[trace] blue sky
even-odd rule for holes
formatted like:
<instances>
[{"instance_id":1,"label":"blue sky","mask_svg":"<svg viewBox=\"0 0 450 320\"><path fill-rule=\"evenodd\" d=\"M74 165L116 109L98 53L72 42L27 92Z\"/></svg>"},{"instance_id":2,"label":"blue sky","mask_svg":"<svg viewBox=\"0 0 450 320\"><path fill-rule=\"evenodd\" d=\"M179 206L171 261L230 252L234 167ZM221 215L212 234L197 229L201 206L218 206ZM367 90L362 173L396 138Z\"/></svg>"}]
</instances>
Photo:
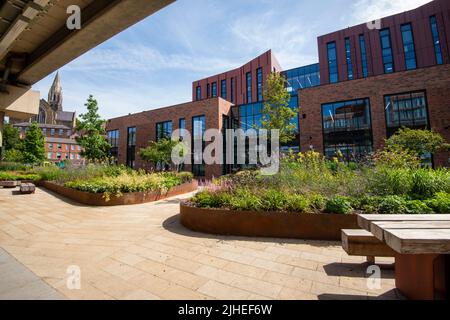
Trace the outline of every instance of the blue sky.
<instances>
[{"instance_id":1,"label":"blue sky","mask_svg":"<svg viewBox=\"0 0 450 320\"><path fill-rule=\"evenodd\" d=\"M283 68L287 69L317 62L317 36L350 26L414 8L430 0L250 0L179 0L137 24L70 63L60 70L64 95L64 109L70 111L85 112L84 104L90 93L98 99L101 114L105 119L184 102L191 100L191 83L195 80L238 67L269 49L273 50ZM45 99L54 77L54 73L32 87L40 92Z\"/></svg>"}]
</instances>

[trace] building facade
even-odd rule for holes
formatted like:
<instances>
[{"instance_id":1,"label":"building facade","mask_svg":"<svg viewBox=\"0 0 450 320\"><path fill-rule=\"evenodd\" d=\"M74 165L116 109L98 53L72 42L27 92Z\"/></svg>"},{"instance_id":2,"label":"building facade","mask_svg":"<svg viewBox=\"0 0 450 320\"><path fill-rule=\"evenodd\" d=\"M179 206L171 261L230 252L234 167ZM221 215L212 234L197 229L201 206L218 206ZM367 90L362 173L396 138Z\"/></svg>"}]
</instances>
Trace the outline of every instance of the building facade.
<instances>
[{"instance_id":1,"label":"building facade","mask_svg":"<svg viewBox=\"0 0 450 320\"><path fill-rule=\"evenodd\" d=\"M349 28L318 37L319 63L284 71L270 50L239 68L200 80L192 82L192 102L176 106L163 108L109 120L107 124L108 137L119 162L138 168L147 166L137 156L139 150L161 137L161 132L169 133L182 125L189 131L195 121L200 121L202 130L210 128L234 128L250 129L258 125L262 117L264 83L271 72L280 72L287 79L287 89L291 95L290 105L299 114L293 121L298 128L296 139L281 148L297 151L307 151L313 149L331 157L339 151L349 160L355 160L383 147L384 141L402 127L433 129L450 142L450 2L445 0L435 0L419 8L370 23ZM227 165L185 167L196 175L210 177L231 172L234 167ZM434 155L429 155L429 162L437 166L449 166L450 153L442 152Z\"/></svg>"},{"instance_id":2,"label":"building facade","mask_svg":"<svg viewBox=\"0 0 450 320\"><path fill-rule=\"evenodd\" d=\"M75 130L76 124L76 112L63 111L63 94L59 72L58 71L48 94L48 100L40 99L39 113L25 122L11 118L10 122L14 127L18 128L21 138L25 137L27 130L31 125L35 121L42 130L45 140L45 150L48 161L57 163L62 161L69 160L76 165L84 164L85 161L81 155L81 148L77 143L75 139L77 135Z\"/></svg>"}]
</instances>

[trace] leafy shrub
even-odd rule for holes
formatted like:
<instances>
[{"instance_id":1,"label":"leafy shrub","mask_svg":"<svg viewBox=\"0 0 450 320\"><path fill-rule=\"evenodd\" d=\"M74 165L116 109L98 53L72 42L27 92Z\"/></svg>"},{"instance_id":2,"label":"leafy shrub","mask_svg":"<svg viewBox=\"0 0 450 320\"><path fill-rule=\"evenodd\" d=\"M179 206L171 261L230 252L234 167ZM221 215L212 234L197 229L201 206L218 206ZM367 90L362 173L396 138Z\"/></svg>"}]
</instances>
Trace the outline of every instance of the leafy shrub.
<instances>
[{"instance_id":1,"label":"leafy shrub","mask_svg":"<svg viewBox=\"0 0 450 320\"><path fill-rule=\"evenodd\" d=\"M261 198L261 209L268 211L281 211L285 209L286 208L287 200L285 194L279 191L275 190L269 190L265 192L264 192Z\"/></svg>"},{"instance_id":2,"label":"leafy shrub","mask_svg":"<svg viewBox=\"0 0 450 320\"><path fill-rule=\"evenodd\" d=\"M26 171L30 169L32 168L28 166L27 165L15 162L0 162L0 171Z\"/></svg>"},{"instance_id":3,"label":"leafy shrub","mask_svg":"<svg viewBox=\"0 0 450 320\"><path fill-rule=\"evenodd\" d=\"M178 177L181 179L182 183L187 183L192 181L194 177L194 175L190 172L180 172L179 174L178 172Z\"/></svg>"},{"instance_id":4,"label":"leafy shrub","mask_svg":"<svg viewBox=\"0 0 450 320\"><path fill-rule=\"evenodd\" d=\"M309 202L307 198L305 196L301 195L289 195L291 196L287 196L286 203L286 207L288 211L299 212L304 213L309 211Z\"/></svg>"},{"instance_id":5,"label":"leafy shrub","mask_svg":"<svg viewBox=\"0 0 450 320\"><path fill-rule=\"evenodd\" d=\"M199 207L202 208L216 208L227 207L229 204L231 196L225 193L212 193L207 191L203 191L198 193L190 200L193 202Z\"/></svg>"},{"instance_id":6,"label":"leafy shrub","mask_svg":"<svg viewBox=\"0 0 450 320\"><path fill-rule=\"evenodd\" d=\"M261 210L262 206L261 199L248 189L238 189L230 200L230 208L234 210L251 211L257 211Z\"/></svg>"},{"instance_id":7,"label":"leafy shrub","mask_svg":"<svg viewBox=\"0 0 450 320\"><path fill-rule=\"evenodd\" d=\"M450 214L450 193L442 192L440 192L435 194L434 198L430 199L426 201L427 206L431 208L433 211L437 213Z\"/></svg>"},{"instance_id":8,"label":"leafy shrub","mask_svg":"<svg viewBox=\"0 0 450 320\"><path fill-rule=\"evenodd\" d=\"M376 195L382 196L389 195L403 195L407 194L411 191L412 187L412 180L411 173L410 169L406 168L392 168L384 166L382 167L378 167L368 173L368 188L370 192Z\"/></svg>"},{"instance_id":9,"label":"leafy shrub","mask_svg":"<svg viewBox=\"0 0 450 320\"><path fill-rule=\"evenodd\" d=\"M308 195L309 206L313 209L319 211L321 211L325 209L326 203L326 198L323 196L322 195L313 193L313 194Z\"/></svg>"},{"instance_id":10,"label":"leafy shrub","mask_svg":"<svg viewBox=\"0 0 450 320\"><path fill-rule=\"evenodd\" d=\"M433 212L433 211L426 203L419 200L406 201L407 213L412 214L428 214Z\"/></svg>"},{"instance_id":11,"label":"leafy shrub","mask_svg":"<svg viewBox=\"0 0 450 320\"><path fill-rule=\"evenodd\" d=\"M378 211L383 214L404 214L408 213L408 209L407 207L406 200L399 196L394 196L385 196L379 204Z\"/></svg>"},{"instance_id":12,"label":"leafy shrub","mask_svg":"<svg viewBox=\"0 0 450 320\"><path fill-rule=\"evenodd\" d=\"M13 172L1 172L0 170L0 181L25 181L23 180L32 181L37 181L41 179L40 175L35 174L31 173Z\"/></svg>"},{"instance_id":13,"label":"leafy shrub","mask_svg":"<svg viewBox=\"0 0 450 320\"><path fill-rule=\"evenodd\" d=\"M347 197L339 196L335 196L327 201L326 206L326 212L330 213L345 214L349 214L353 209L349 200Z\"/></svg>"}]
</instances>

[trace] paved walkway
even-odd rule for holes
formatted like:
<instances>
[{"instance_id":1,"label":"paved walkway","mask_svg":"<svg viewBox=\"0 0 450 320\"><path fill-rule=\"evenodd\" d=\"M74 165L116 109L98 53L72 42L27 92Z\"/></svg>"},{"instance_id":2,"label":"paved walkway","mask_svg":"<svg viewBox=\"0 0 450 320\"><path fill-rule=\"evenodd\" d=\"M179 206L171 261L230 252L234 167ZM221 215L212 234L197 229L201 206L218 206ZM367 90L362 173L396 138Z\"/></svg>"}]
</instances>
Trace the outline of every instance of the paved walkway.
<instances>
[{"instance_id":1,"label":"paved walkway","mask_svg":"<svg viewBox=\"0 0 450 320\"><path fill-rule=\"evenodd\" d=\"M19 273L25 267L66 298L71 299L359 299L379 298L394 299L400 298L394 288L393 270L382 270L381 289L369 290L362 258L348 257L337 242L246 238L213 236L191 232L180 225L177 218L179 211L179 197L155 203L131 206L97 208L79 205L41 189L33 195L16 195L10 190L0 188L0 246L22 264L6 263L13 274ZM0 272L0 292L6 292L10 297L28 298L31 291L23 290L4 289L4 283L10 282L10 273ZM78 278L69 272L75 266L80 268L80 289L69 289L67 285L68 276L76 282ZM35 297L58 298L58 295L39 296ZM23 279L14 278L19 283L29 276L25 274Z\"/></svg>"}]
</instances>

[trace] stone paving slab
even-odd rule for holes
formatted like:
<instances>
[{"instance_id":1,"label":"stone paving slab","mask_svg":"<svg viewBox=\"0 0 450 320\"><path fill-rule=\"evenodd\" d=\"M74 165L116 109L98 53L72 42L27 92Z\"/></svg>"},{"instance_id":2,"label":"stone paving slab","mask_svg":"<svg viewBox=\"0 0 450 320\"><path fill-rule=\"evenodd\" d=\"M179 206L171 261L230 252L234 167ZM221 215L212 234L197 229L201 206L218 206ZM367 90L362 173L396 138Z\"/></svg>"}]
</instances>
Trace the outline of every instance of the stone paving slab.
<instances>
[{"instance_id":1,"label":"stone paving slab","mask_svg":"<svg viewBox=\"0 0 450 320\"><path fill-rule=\"evenodd\" d=\"M53 288L47 284L16 260L16 259L0 248L0 300L59 300L65 298Z\"/></svg>"},{"instance_id":2,"label":"stone paving slab","mask_svg":"<svg viewBox=\"0 0 450 320\"><path fill-rule=\"evenodd\" d=\"M349 257L337 242L215 236L193 232L180 225L178 217L180 201L191 195L185 195L153 203L130 206L108 207L92 207L80 205L38 187L34 195L19 196L6 189L0 189L0 246L10 255L0 255L0 298L132 299L352 299L402 299L401 295L396 291L393 270L382 270L381 289L370 290L367 285L365 257ZM71 290L67 288L68 266L79 266L81 273L81 290ZM392 263L394 259L383 259L387 263Z\"/></svg>"}]
</instances>

